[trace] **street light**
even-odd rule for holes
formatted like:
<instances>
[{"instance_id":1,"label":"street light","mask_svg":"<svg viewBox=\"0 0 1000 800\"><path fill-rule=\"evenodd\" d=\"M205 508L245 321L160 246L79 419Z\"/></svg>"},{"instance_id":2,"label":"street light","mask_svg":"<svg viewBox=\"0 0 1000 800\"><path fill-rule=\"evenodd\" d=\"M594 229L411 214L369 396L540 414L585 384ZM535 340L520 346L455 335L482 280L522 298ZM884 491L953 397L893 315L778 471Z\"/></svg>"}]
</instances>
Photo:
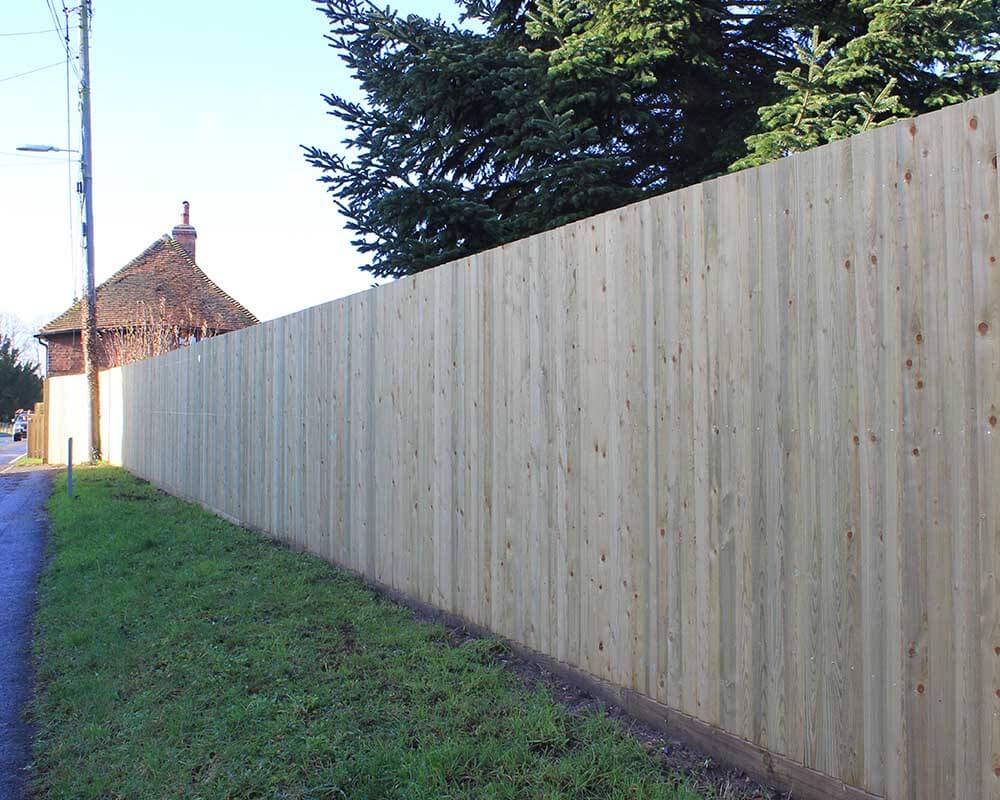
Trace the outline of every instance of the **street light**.
<instances>
[{"instance_id":1,"label":"street light","mask_svg":"<svg viewBox=\"0 0 1000 800\"><path fill-rule=\"evenodd\" d=\"M50 145L27 144L15 147L18 151L35 152L71 152L75 153L80 150L63 148Z\"/></svg>"},{"instance_id":2,"label":"street light","mask_svg":"<svg viewBox=\"0 0 1000 800\"><path fill-rule=\"evenodd\" d=\"M99 461L101 452L100 429L99 379L98 374L96 316L96 290L94 278L94 240L90 65L90 24L92 12L92 0L79 0L80 28L81 84L80 88L81 110L81 151L66 149L51 145L28 144L20 146L18 150L40 153L49 152L80 152L81 181L80 190L83 197L83 234L86 254L85 293L82 304L82 342L84 354L84 366L88 384L90 425L89 446L90 461Z\"/></svg>"}]
</instances>

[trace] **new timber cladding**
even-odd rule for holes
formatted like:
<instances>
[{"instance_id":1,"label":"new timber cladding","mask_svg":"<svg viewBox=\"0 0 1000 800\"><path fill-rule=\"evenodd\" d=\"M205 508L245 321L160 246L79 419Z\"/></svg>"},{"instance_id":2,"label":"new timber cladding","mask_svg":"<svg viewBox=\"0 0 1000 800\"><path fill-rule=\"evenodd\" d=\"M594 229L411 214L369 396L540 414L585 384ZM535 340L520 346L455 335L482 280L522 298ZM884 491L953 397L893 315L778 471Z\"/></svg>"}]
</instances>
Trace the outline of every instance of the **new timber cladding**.
<instances>
[{"instance_id":1,"label":"new timber cladding","mask_svg":"<svg viewBox=\"0 0 1000 800\"><path fill-rule=\"evenodd\" d=\"M162 487L355 571L414 600L451 613L615 686L734 747L750 743L773 755L803 796L862 796L851 787L885 798L1000 798L1000 622L997 569L1000 558L1000 182L996 167L1000 101L993 95L578 222L375 289L124 368L123 464Z\"/></svg>"}]
</instances>

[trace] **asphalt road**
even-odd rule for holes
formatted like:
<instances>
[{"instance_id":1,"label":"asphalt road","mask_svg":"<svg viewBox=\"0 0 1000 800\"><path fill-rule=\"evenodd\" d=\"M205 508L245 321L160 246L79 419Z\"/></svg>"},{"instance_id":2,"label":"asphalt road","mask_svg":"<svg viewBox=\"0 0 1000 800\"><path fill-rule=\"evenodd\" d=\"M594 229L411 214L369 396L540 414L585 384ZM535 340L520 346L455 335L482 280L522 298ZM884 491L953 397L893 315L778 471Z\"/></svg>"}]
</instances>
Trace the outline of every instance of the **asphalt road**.
<instances>
[{"instance_id":1,"label":"asphalt road","mask_svg":"<svg viewBox=\"0 0 1000 800\"><path fill-rule=\"evenodd\" d=\"M4 471L9 464L26 454L27 448L27 441L23 439L14 444L12 437L7 434L0 434L0 472Z\"/></svg>"},{"instance_id":2,"label":"asphalt road","mask_svg":"<svg viewBox=\"0 0 1000 800\"><path fill-rule=\"evenodd\" d=\"M30 731L21 714L31 688L30 650L31 638L31 618L35 604L36 579L42 562L47 523L43 504L49 495L51 477L47 470L10 472L0 475L0 800L21 800L24 795L24 769L30 757ZM4 473L9 462L9 437L0 440L0 473Z\"/></svg>"}]
</instances>

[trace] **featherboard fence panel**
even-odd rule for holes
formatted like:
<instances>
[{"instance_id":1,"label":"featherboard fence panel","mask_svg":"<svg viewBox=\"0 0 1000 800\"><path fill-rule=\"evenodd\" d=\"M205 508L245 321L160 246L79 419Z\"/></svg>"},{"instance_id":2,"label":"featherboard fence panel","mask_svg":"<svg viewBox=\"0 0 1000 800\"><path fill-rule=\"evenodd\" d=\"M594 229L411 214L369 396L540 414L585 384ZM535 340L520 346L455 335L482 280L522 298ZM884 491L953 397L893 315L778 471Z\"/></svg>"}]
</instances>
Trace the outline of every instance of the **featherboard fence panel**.
<instances>
[{"instance_id":1,"label":"featherboard fence panel","mask_svg":"<svg viewBox=\"0 0 1000 800\"><path fill-rule=\"evenodd\" d=\"M588 219L378 288L126 367L120 378L120 460L127 468L168 490L352 570L415 601L465 619L617 689L625 699L703 735L704 743L807 797L1000 798L1000 624L996 576L1000 553L1000 265L997 155L1000 103L996 94Z\"/></svg>"}]
</instances>

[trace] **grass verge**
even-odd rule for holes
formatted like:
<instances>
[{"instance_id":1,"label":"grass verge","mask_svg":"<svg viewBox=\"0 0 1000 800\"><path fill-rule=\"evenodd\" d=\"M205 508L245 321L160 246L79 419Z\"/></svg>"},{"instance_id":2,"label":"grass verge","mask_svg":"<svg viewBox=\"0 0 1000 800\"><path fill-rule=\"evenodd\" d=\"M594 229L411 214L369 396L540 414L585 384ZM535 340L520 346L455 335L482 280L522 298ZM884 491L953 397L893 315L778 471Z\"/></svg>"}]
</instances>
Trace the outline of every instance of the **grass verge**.
<instances>
[{"instance_id":1,"label":"grass verge","mask_svg":"<svg viewBox=\"0 0 1000 800\"><path fill-rule=\"evenodd\" d=\"M542 689L529 691L494 659L502 645L492 640L451 641L443 627L415 621L408 612L367 589L360 581L315 558L287 551L108 466L78 469L73 501L57 488L49 502L53 556L42 582L36 636L37 692L32 713L36 728L33 789L42 798L454 798L650 798L696 800L700 795L651 760L637 742L600 714L571 715Z\"/></svg>"}]
</instances>

